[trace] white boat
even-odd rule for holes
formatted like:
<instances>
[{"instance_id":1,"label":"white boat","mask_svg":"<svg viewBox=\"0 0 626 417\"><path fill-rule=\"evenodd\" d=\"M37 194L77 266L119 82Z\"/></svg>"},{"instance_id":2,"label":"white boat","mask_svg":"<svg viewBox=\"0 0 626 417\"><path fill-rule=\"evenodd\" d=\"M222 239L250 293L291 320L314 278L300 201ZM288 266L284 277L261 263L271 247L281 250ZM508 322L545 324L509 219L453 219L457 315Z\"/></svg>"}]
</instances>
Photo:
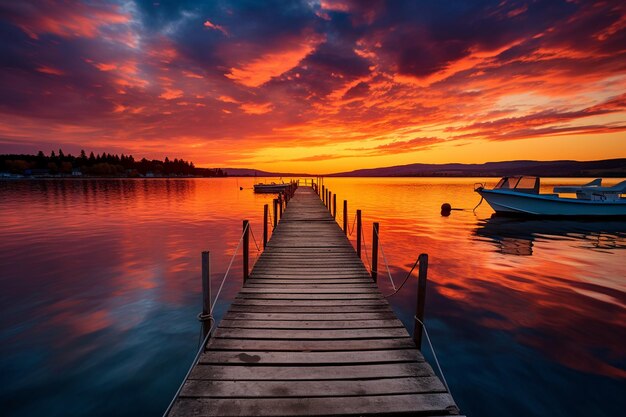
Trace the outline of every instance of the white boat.
<instances>
[{"instance_id":1,"label":"white boat","mask_svg":"<svg viewBox=\"0 0 626 417\"><path fill-rule=\"evenodd\" d=\"M272 183L266 184L262 183L254 184L254 192L257 193L275 193L275 194L283 192L287 188L288 188L290 184L280 183Z\"/></svg>"},{"instance_id":2,"label":"white boat","mask_svg":"<svg viewBox=\"0 0 626 417\"><path fill-rule=\"evenodd\" d=\"M539 194L540 177L528 176L509 176L501 179L493 189L486 189L484 184L476 184L474 189L498 214L519 215L548 216L626 216L626 200L623 196L626 192L626 180L611 187L602 187L602 179L596 179L586 185L562 187L554 187L553 194ZM575 197L562 197L558 194L575 194Z\"/></svg>"}]
</instances>

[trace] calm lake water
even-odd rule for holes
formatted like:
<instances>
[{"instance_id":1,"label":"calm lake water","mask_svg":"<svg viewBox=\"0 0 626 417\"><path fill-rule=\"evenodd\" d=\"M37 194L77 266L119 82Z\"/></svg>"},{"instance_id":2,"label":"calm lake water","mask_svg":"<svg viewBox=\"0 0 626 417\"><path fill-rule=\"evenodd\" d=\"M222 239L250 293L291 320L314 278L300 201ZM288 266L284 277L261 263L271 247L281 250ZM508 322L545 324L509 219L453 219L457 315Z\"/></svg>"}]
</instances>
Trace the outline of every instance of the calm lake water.
<instances>
[{"instance_id":1,"label":"calm lake water","mask_svg":"<svg viewBox=\"0 0 626 417\"><path fill-rule=\"evenodd\" d=\"M199 326L196 316L200 308L200 251L211 250L214 285L223 277L241 233L242 219L249 219L257 241L262 235L263 204L271 203L272 196L252 194L253 178L197 179L0 181L0 399L3 416L160 416L184 376L198 346ZM479 197L473 191L473 183L484 179L429 179L327 178L324 184L338 195L338 209L347 198L350 226L357 208L363 211L367 250L371 244L371 222L379 221L381 241L394 280L399 283L421 252L430 254L426 323L448 382L461 411L470 416L621 416L626 406L626 221L582 222L491 218L492 211L485 202L472 214ZM389 299L396 313L411 330L415 304L416 280L413 276L399 294ZM238 256L216 309L221 318L241 284L241 262ZM584 179L546 179L543 188L546 193L556 184L585 183ZM444 201L462 210L441 218L439 210ZM385 273L378 276L384 294L393 290ZM258 254L251 240L251 254Z\"/></svg>"}]
</instances>

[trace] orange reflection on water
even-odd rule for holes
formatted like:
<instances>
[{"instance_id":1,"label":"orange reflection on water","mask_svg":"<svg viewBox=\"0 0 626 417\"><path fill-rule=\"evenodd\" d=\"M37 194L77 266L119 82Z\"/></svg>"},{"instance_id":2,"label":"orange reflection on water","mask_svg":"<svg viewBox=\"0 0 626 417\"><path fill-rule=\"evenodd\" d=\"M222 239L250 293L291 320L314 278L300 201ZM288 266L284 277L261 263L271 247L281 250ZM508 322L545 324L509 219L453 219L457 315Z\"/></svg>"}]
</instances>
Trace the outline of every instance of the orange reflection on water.
<instances>
[{"instance_id":1,"label":"orange reflection on water","mask_svg":"<svg viewBox=\"0 0 626 417\"><path fill-rule=\"evenodd\" d=\"M626 262L622 252L626 247L626 225L622 222L589 223L537 220L531 221L491 218L491 210L485 203L473 214L471 210L479 201L471 185L481 179L439 178L377 178L343 179L327 178L324 184L342 200L349 200L349 220L357 207L363 211L366 244L371 245L371 221L380 222L381 241L389 262L399 268L392 270L396 280L402 279L420 252L429 253L429 291L438 301L431 309L433 315L461 319L468 325L511 332L519 343L539 350L552 360L574 369L619 378L626 376L624 370L607 362L607 357L615 362L626 357L623 346L626 318ZM554 184L585 183L585 179L564 180L552 179L544 185L544 192L550 191ZM442 217L439 212L444 201L463 211L455 211L448 217ZM385 274L379 274L379 284L385 293L392 291ZM411 301L394 299L391 301L405 308ZM605 245L588 244L602 235ZM414 299L414 294L403 294L403 298ZM415 291L415 283L407 291ZM385 268L382 255L379 261Z\"/></svg>"},{"instance_id":2,"label":"orange reflection on water","mask_svg":"<svg viewBox=\"0 0 626 417\"><path fill-rule=\"evenodd\" d=\"M623 223L589 223L504 220L490 218L491 209L483 204L474 215L471 210L479 202L472 186L476 179L438 178L353 178L349 179L327 178L324 184L338 194L338 224L343 224L342 199L348 199L348 225L352 228L356 208L363 210L365 242L364 261L368 265L373 221L380 222L381 243L397 284L422 252L430 254L427 316L461 324L470 335L503 330L519 343L568 368L620 378L625 371L615 364L625 358L623 346L626 318L626 262L623 255L626 244L626 231ZM241 236L243 218L249 220L257 242L261 243L263 204L270 204L274 196L253 194L251 188L255 178L41 181L14 183L10 198L0 202L5 217L0 262L6 277L24 276L24 283L7 278L3 300L18 300L33 317L43 321L40 332L50 326L63 336L57 343L108 330L123 332L141 327L166 309L183 309L192 323L200 305L200 251L210 250L213 285L216 290ZM390 300L401 312L414 312L416 281L412 278L403 290ZM241 256L239 251L222 297L231 300L241 284ZM381 254L379 284L384 294L392 291ZM439 208L444 201L461 210L442 218ZM251 259L257 255L252 237L250 247ZM26 254L33 251L39 254L35 262ZM20 321L11 312L4 319ZM41 289L35 296L29 288Z\"/></svg>"}]
</instances>

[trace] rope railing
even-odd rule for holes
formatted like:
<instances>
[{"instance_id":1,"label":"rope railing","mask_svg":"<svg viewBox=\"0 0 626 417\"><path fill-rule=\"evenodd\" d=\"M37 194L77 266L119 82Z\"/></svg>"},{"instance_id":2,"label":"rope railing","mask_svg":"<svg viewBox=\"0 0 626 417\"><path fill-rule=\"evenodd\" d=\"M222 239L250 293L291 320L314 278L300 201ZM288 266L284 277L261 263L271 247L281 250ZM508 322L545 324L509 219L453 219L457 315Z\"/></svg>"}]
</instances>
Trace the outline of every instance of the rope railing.
<instances>
[{"instance_id":1,"label":"rope railing","mask_svg":"<svg viewBox=\"0 0 626 417\"><path fill-rule=\"evenodd\" d=\"M252 234L253 241L255 245L257 250L257 254L254 260L253 265L254 266L259 258L262 252L260 247L259 244L258 244L253 231L253 228L250 228L251 236Z\"/></svg>"},{"instance_id":2,"label":"rope railing","mask_svg":"<svg viewBox=\"0 0 626 417\"><path fill-rule=\"evenodd\" d=\"M242 232L232 257L231 258L219 288L211 305L211 309L209 312L208 317L202 317L202 312L198 316L199 321L209 320L211 321L211 325L198 350L185 375L172 400L163 414L163 417L167 417L177 399L194 367L197 365L200 358L208 341L215 326L215 321L213 318L213 311L221 293L229 273L232 267L242 242L244 236L248 230L249 226L248 224Z\"/></svg>"},{"instance_id":3,"label":"rope railing","mask_svg":"<svg viewBox=\"0 0 626 417\"><path fill-rule=\"evenodd\" d=\"M442 379L442 381L448 393L451 394L451 392L448 385L444 374L439 362L428 332L426 326L415 314L414 319L421 325L432 353L433 353L433 357Z\"/></svg>"},{"instance_id":4,"label":"rope railing","mask_svg":"<svg viewBox=\"0 0 626 417\"><path fill-rule=\"evenodd\" d=\"M361 229L362 239L362 244L365 254L368 265L371 271L372 266L369 260L367 249L365 242L364 228Z\"/></svg>"},{"instance_id":5,"label":"rope railing","mask_svg":"<svg viewBox=\"0 0 626 417\"><path fill-rule=\"evenodd\" d=\"M354 217L352 226L349 231L349 236L353 236L351 235L353 234L356 223L356 218L357 220L356 213L355 211L355 215Z\"/></svg>"},{"instance_id":6,"label":"rope railing","mask_svg":"<svg viewBox=\"0 0 626 417\"><path fill-rule=\"evenodd\" d=\"M403 287L410 277L415 268L417 267L420 261L420 260L419 256L407 274L405 278L401 284L398 288L394 288L394 291L391 293L383 296L384 298L388 298L398 293Z\"/></svg>"},{"instance_id":7,"label":"rope railing","mask_svg":"<svg viewBox=\"0 0 626 417\"><path fill-rule=\"evenodd\" d=\"M383 247L377 228L374 228L374 232L375 232L378 239L380 249L383 256L388 274L389 279L391 283L393 289L396 290L396 287L391 274L389 266Z\"/></svg>"},{"instance_id":8,"label":"rope railing","mask_svg":"<svg viewBox=\"0 0 626 417\"><path fill-rule=\"evenodd\" d=\"M214 299L212 303L210 311L210 315L212 315L214 308L223 288L225 282L227 278L233 264L236 255L242 242L245 235L249 227L249 223L244 229L237 245L235 251L232 256L225 274L221 282L220 286Z\"/></svg>"},{"instance_id":9,"label":"rope railing","mask_svg":"<svg viewBox=\"0 0 626 417\"><path fill-rule=\"evenodd\" d=\"M210 337L215 324L213 317L213 312L227 278L229 274L244 237L250 225L247 225L244 229L229 263L216 295L213 299L208 317L204 316L201 312L198 316L199 321L211 320L211 325L198 350L186 374L163 415L163 417L167 417L187 380L193 369L196 366L201 355L204 351L206 345Z\"/></svg>"}]
</instances>

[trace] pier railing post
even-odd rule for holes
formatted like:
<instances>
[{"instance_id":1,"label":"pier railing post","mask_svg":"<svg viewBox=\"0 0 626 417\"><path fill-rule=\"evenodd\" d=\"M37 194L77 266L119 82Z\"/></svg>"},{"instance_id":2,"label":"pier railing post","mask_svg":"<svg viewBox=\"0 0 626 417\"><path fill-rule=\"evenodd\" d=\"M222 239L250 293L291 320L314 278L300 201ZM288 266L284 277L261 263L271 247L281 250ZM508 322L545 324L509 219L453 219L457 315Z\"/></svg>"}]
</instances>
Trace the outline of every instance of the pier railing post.
<instances>
[{"instance_id":1,"label":"pier railing post","mask_svg":"<svg viewBox=\"0 0 626 417\"><path fill-rule=\"evenodd\" d=\"M283 207L283 199L279 199L279 219L282 219Z\"/></svg>"},{"instance_id":2,"label":"pier railing post","mask_svg":"<svg viewBox=\"0 0 626 417\"><path fill-rule=\"evenodd\" d=\"M335 193L333 196L333 218L336 219L337 205L337 196Z\"/></svg>"},{"instance_id":3,"label":"pier railing post","mask_svg":"<svg viewBox=\"0 0 626 417\"><path fill-rule=\"evenodd\" d=\"M264 210L263 231L263 248L265 249L267 245L268 237L268 215L269 209L268 204L264 204Z\"/></svg>"},{"instance_id":4,"label":"pier railing post","mask_svg":"<svg viewBox=\"0 0 626 417\"><path fill-rule=\"evenodd\" d=\"M249 276L249 220L243 220L243 276L243 280L245 284Z\"/></svg>"},{"instance_id":5,"label":"pier railing post","mask_svg":"<svg viewBox=\"0 0 626 417\"><path fill-rule=\"evenodd\" d=\"M276 228L277 224L278 206L278 201L279 200L275 199L273 201L273 228Z\"/></svg>"},{"instance_id":6,"label":"pier railing post","mask_svg":"<svg viewBox=\"0 0 626 417\"><path fill-rule=\"evenodd\" d=\"M356 211L356 220L357 234L356 245L357 255L360 259L361 257L361 249L362 227L362 220L361 211L360 209Z\"/></svg>"},{"instance_id":7,"label":"pier railing post","mask_svg":"<svg viewBox=\"0 0 626 417\"><path fill-rule=\"evenodd\" d=\"M348 234L348 218L347 200L344 200L343 203L343 226L344 232L347 237Z\"/></svg>"},{"instance_id":8,"label":"pier railing post","mask_svg":"<svg viewBox=\"0 0 626 417\"><path fill-rule=\"evenodd\" d=\"M378 221L373 223L372 246L372 262L371 266L372 268L371 273L373 281L377 283L377 277L378 255L378 237L379 225Z\"/></svg>"},{"instance_id":9,"label":"pier railing post","mask_svg":"<svg viewBox=\"0 0 626 417\"><path fill-rule=\"evenodd\" d=\"M322 201L325 205L326 192L325 187L323 184L321 187L321 195Z\"/></svg>"},{"instance_id":10,"label":"pier railing post","mask_svg":"<svg viewBox=\"0 0 626 417\"><path fill-rule=\"evenodd\" d=\"M212 321L211 310L211 292L210 269L210 252L204 250L201 255L202 287L203 301L202 312L199 318L202 322L202 334L203 340L206 338L210 330Z\"/></svg>"},{"instance_id":11,"label":"pier railing post","mask_svg":"<svg viewBox=\"0 0 626 417\"><path fill-rule=\"evenodd\" d=\"M420 254L419 257L418 282L417 295L416 318L414 326L414 334L413 336L417 349L421 351L421 347L422 341L424 317L426 287L428 266L428 254Z\"/></svg>"}]
</instances>

